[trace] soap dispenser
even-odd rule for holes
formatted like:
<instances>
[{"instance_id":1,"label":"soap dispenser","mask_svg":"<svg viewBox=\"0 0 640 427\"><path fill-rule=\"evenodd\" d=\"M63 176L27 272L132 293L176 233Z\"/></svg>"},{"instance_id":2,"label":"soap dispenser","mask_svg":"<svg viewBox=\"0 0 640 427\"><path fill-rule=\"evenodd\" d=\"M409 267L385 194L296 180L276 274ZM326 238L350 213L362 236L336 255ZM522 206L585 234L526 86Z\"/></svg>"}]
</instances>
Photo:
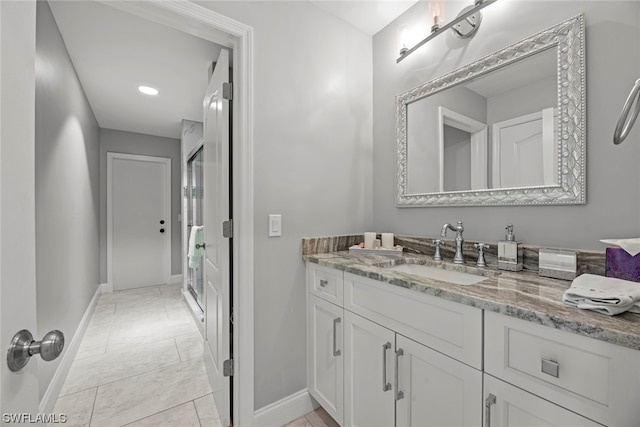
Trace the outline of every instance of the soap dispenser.
<instances>
[{"instance_id":1,"label":"soap dispenser","mask_svg":"<svg viewBox=\"0 0 640 427\"><path fill-rule=\"evenodd\" d=\"M513 231L513 225L509 224L506 228L507 232L505 239L498 242L498 268L502 270L515 271L519 271L523 269L523 265L522 261L523 257L523 248L521 243L516 241Z\"/></svg>"}]
</instances>

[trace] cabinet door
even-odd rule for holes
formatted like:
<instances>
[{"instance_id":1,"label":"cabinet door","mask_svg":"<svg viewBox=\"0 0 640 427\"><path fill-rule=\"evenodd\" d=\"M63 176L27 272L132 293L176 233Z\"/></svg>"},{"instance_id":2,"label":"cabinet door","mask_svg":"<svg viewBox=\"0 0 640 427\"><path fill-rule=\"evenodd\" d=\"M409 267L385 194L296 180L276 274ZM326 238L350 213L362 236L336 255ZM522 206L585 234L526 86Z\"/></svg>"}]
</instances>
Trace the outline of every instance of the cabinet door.
<instances>
[{"instance_id":1,"label":"cabinet door","mask_svg":"<svg viewBox=\"0 0 640 427\"><path fill-rule=\"evenodd\" d=\"M396 351L398 375L398 392L396 407L396 427L446 426L457 427L478 426L482 418L482 372L422 345L401 335L396 335Z\"/></svg>"},{"instance_id":2,"label":"cabinet door","mask_svg":"<svg viewBox=\"0 0 640 427\"><path fill-rule=\"evenodd\" d=\"M308 326L308 387L310 393L320 404L338 423L342 425L343 415L343 340L343 309L335 305L313 295L309 295Z\"/></svg>"},{"instance_id":3,"label":"cabinet door","mask_svg":"<svg viewBox=\"0 0 640 427\"><path fill-rule=\"evenodd\" d=\"M484 405L485 427L568 427L596 427L601 425L577 414L486 374L484 374Z\"/></svg>"},{"instance_id":4,"label":"cabinet door","mask_svg":"<svg viewBox=\"0 0 640 427\"><path fill-rule=\"evenodd\" d=\"M395 341L395 333L392 331L352 313L345 310L345 425L351 427L387 427L394 426L394 404L393 369Z\"/></svg>"}]
</instances>

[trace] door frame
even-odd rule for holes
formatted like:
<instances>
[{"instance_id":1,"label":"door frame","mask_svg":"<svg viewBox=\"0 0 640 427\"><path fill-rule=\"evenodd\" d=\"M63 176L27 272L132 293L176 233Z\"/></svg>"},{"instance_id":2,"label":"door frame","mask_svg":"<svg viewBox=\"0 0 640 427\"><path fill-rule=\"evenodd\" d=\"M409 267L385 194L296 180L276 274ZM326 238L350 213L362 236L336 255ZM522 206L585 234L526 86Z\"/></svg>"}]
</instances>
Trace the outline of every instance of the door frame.
<instances>
[{"instance_id":1,"label":"door frame","mask_svg":"<svg viewBox=\"0 0 640 427\"><path fill-rule=\"evenodd\" d=\"M234 304L233 309L235 319L233 341L234 355L233 398L233 423L237 426L252 426L254 418L254 220L253 158L254 36L252 27L187 0L132 2L126 1L94 0L106 5L210 41L232 50L234 92L232 133L233 137L232 164L234 228L233 233L233 279L232 288Z\"/></svg>"},{"instance_id":2,"label":"door frame","mask_svg":"<svg viewBox=\"0 0 640 427\"><path fill-rule=\"evenodd\" d=\"M171 158L128 154L113 152L107 152L107 237L107 289L104 290L108 292L113 292L114 288L113 279L113 174L113 168L115 160L126 160L142 162L157 163L162 164L165 168L164 191L165 199L163 209L163 218L166 218L166 229L168 229L168 239L165 239L164 248L164 270L163 274L165 284L170 283L171 271L171 249L172 245L171 232L171 224L172 220L171 209Z\"/></svg>"}]
</instances>

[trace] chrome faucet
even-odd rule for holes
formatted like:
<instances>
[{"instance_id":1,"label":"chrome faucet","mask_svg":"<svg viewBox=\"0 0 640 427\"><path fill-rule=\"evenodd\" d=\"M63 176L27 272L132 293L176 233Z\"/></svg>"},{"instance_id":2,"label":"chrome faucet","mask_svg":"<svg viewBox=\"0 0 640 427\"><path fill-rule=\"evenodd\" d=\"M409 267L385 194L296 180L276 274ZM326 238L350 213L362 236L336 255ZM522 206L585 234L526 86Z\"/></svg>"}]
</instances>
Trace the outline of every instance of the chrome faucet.
<instances>
[{"instance_id":1,"label":"chrome faucet","mask_svg":"<svg viewBox=\"0 0 640 427\"><path fill-rule=\"evenodd\" d=\"M448 223L444 225L441 232L441 236L445 238L448 229L456 232L456 236L455 240L456 244L456 252L453 261L456 264L464 264L463 249L463 239L462 234L464 230L463 224L460 220L455 227Z\"/></svg>"}]
</instances>

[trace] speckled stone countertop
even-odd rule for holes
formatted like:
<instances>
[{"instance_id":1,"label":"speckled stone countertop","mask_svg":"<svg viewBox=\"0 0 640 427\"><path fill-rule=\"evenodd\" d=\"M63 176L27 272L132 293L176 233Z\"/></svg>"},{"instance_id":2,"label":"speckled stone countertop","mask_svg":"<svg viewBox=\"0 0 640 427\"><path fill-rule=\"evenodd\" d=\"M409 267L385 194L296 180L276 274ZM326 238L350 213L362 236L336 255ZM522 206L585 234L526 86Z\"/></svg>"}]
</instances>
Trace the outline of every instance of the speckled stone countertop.
<instances>
[{"instance_id":1,"label":"speckled stone countertop","mask_svg":"<svg viewBox=\"0 0 640 427\"><path fill-rule=\"evenodd\" d=\"M615 316L608 316L586 310L571 307L562 303L562 295L569 286L571 282L540 277L536 272L507 272L492 268L480 269L471 264L457 265L447 261L435 262L429 256L418 254L407 254L399 256L371 255L350 255L348 251L336 251L302 256L305 261L340 270L448 300L491 311L633 349L640 350L640 314L626 313ZM463 286L390 270L387 267L404 263L415 263L487 276L487 279L475 285Z\"/></svg>"}]
</instances>

